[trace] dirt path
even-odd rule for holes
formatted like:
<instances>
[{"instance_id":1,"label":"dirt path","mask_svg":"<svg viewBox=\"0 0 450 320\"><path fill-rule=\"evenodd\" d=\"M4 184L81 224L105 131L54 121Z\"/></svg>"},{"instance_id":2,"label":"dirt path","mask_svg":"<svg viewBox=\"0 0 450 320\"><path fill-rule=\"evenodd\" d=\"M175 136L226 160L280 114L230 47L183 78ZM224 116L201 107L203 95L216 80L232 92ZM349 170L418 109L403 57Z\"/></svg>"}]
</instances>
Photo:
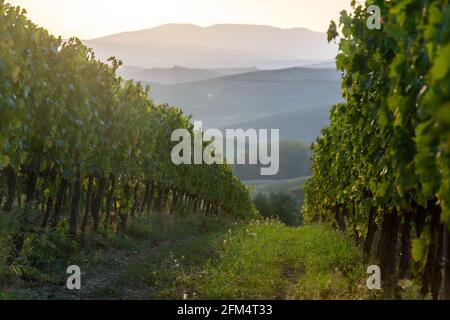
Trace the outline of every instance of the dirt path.
<instances>
[{"instance_id":1,"label":"dirt path","mask_svg":"<svg viewBox=\"0 0 450 320\"><path fill-rule=\"evenodd\" d=\"M101 262L91 265L86 266L84 270L82 265L80 265L82 275L81 278L81 290L68 290L65 283L60 285L39 286L14 290L17 294L31 300L83 300L102 299L109 296L108 291L115 287L115 284L119 277L131 267L145 261L148 258L163 259L164 252L167 247L177 244L178 240L170 240L156 244L153 242L144 243L135 250L122 250L112 249L104 252L100 258ZM151 288L127 287L127 285L120 287L120 295L116 292L112 298L127 299L148 299Z\"/></svg>"}]
</instances>

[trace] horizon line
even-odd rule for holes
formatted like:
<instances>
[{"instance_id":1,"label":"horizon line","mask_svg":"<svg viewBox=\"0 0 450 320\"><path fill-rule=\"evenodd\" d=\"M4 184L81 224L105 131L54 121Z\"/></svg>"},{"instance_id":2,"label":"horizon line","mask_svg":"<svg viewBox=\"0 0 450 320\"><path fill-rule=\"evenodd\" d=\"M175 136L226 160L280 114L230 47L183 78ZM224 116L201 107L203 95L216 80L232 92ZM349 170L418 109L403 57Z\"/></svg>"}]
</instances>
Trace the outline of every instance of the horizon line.
<instances>
[{"instance_id":1,"label":"horizon line","mask_svg":"<svg viewBox=\"0 0 450 320\"><path fill-rule=\"evenodd\" d=\"M245 26L262 27L266 27L286 31L290 30L303 29L312 32L326 34L326 32L313 30L309 28L303 27L292 27L286 28L272 25L262 24L233 23L217 23L209 25L202 25L191 23L185 22L187 23L175 23L166 23L155 26L142 29L137 29L126 31L122 31L92 38L86 39L80 39L86 41L91 41L100 39L112 36L125 34L130 33L146 31L172 25L185 26L191 26L203 29L211 28L217 26Z\"/></svg>"}]
</instances>

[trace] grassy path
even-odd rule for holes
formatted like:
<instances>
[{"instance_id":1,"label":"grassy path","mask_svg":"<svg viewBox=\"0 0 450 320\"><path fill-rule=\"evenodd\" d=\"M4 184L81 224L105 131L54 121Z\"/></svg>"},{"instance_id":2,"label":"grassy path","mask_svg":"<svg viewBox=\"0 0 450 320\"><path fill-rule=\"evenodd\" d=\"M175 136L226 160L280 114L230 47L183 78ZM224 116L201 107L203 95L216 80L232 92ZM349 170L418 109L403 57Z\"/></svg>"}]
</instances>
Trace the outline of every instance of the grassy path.
<instances>
[{"instance_id":1,"label":"grassy path","mask_svg":"<svg viewBox=\"0 0 450 320\"><path fill-rule=\"evenodd\" d=\"M188 217L170 221L164 220L140 221L130 227L125 237L118 237L109 241L106 246L102 240L102 247L107 249L97 251L87 259L81 257L78 263L74 262L66 264L76 264L80 266L81 272L81 290L67 290L65 282L68 276L63 268L59 267L52 270L53 274L49 277L50 281L38 282L20 280L11 287L5 290L11 298L42 300L103 299L151 299L172 298L181 299L183 295L182 291L169 291L173 283L184 269L202 265L209 257L213 248L214 239L222 236L230 225L229 221L211 221L210 226L205 230L203 221ZM175 257L181 257L180 261Z\"/></svg>"},{"instance_id":2,"label":"grassy path","mask_svg":"<svg viewBox=\"0 0 450 320\"><path fill-rule=\"evenodd\" d=\"M82 290L70 291L65 288L66 274L55 284L38 283L13 290L14 295L27 299L211 299L348 299L368 297L361 287L362 264L360 252L346 236L325 226L310 226L298 228L289 228L276 222L258 222L238 224L220 220L210 220L207 224L195 219L185 218L170 222L141 223L131 228L126 238L117 240L115 246L98 254L80 265L82 272ZM151 225L148 229L142 228Z\"/></svg>"},{"instance_id":3,"label":"grassy path","mask_svg":"<svg viewBox=\"0 0 450 320\"><path fill-rule=\"evenodd\" d=\"M151 298L151 287L146 286L141 288L134 286L127 286L125 281L121 281L124 274L131 268L136 265L144 265L148 259L156 260L161 259L160 255L164 253L166 248L175 245L175 241L165 241L155 246L154 241L139 243L139 247L134 250L118 249L109 250L100 256L96 262L86 265L81 264L80 266L82 273L82 286L81 290L68 290L64 283L47 285L37 284L28 288L22 288L14 290L15 294L23 298L40 300L53 299L59 300L100 299L112 298L125 299L147 299Z\"/></svg>"}]
</instances>

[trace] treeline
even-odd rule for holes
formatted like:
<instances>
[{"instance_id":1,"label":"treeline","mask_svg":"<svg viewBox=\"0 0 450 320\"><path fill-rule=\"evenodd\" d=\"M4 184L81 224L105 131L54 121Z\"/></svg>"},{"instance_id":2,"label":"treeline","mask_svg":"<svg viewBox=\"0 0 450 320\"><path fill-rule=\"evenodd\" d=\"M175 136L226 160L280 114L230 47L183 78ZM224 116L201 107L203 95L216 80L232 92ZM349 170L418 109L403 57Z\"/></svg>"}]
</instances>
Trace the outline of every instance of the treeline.
<instances>
[{"instance_id":1,"label":"treeline","mask_svg":"<svg viewBox=\"0 0 450 320\"><path fill-rule=\"evenodd\" d=\"M304 214L311 220L334 221L337 226L351 233L364 250L367 261L376 260L380 264L384 290L389 293L398 294L398 279L411 279L420 286L423 296L431 293L433 298L450 298L450 241L448 228L450 219L450 11L449 0L400 0L394 1L372 0L361 6L352 1L354 13L342 12L340 18L341 34L333 21L328 32L329 40L340 38L340 52L337 57L337 68L343 72L343 93L346 103L334 106L331 111L331 122L314 145L313 178L307 182ZM381 30L367 28L367 21L371 13L366 10L373 3L381 8Z\"/></svg>"},{"instance_id":2,"label":"treeline","mask_svg":"<svg viewBox=\"0 0 450 320\"><path fill-rule=\"evenodd\" d=\"M254 199L255 207L263 218L273 218L278 219L282 222L288 226L297 227L302 223L302 217L298 209L299 207L299 200L290 193L285 191L274 191L267 194L263 193L259 193L255 194Z\"/></svg>"},{"instance_id":3,"label":"treeline","mask_svg":"<svg viewBox=\"0 0 450 320\"><path fill-rule=\"evenodd\" d=\"M168 211L180 213L194 211L200 214L223 214L244 217L254 212L249 192L233 174L228 165L189 165L175 166L171 160L172 143L170 138L173 130L181 128L193 130L190 120L178 109L164 105L156 106L148 97L149 89L116 76L116 70L122 63L111 57L109 66L97 60L94 53L75 38L65 41L54 37L27 19L25 10L0 1L0 207L6 213L18 208L37 209L42 213L40 225L53 228L68 220L68 230L72 235L88 229L97 231L100 226L107 227L114 223L121 229L125 229L128 219L149 211L162 212Z\"/></svg>"}]
</instances>

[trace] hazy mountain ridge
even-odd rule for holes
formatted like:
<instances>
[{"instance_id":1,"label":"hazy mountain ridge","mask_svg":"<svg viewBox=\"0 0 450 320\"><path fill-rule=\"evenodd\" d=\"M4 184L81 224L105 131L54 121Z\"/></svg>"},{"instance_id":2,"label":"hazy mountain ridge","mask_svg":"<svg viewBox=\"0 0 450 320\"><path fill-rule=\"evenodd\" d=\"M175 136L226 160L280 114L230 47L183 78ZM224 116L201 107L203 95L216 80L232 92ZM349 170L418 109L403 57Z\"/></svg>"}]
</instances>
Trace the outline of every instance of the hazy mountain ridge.
<instances>
[{"instance_id":1,"label":"hazy mountain ridge","mask_svg":"<svg viewBox=\"0 0 450 320\"><path fill-rule=\"evenodd\" d=\"M330 106L342 100L340 95L341 77L334 67L334 58L337 52L336 45L327 43L326 34L302 28L284 29L266 26L222 24L208 27L181 24L168 24L156 28L122 33L85 42L96 50L98 58L105 60L111 56L116 56L129 66L119 69L119 75L151 85L151 97L158 103L167 103L178 106L187 114L192 114L196 120L202 120L205 127L225 128L280 128L281 138L298 139L311 142L319 135L322 127L327 124Z\"/></svg>"},{"instance_id":2,"label":"hazy mountain ridge","mask_svg":"<svg viewBox=\"0 0 450 320\"><path fill-rule=\"evenodd\" d=\"M154 28L131 32L126 32L84 42L95 50L100 59L105 60L111 55L123 60L126 65L133 65L147 68L160 67L168 68L177 65L193 68L218 68L255 67L263 69L269 69L286 68L317 63L334 58L337 52L337 45L327 43L326 34L302 28L284 29L266 26L224 24L207 27L180 24L169 24Z\"/></svg>"},{"instance_id":3,"label":"hazy mountain ridge","mask_svg":"<svg viewBox=\"0 0 450 320\"><path fill-rule=\"evenodd\" d=\"M331 61L325 61L321 63L318 63L305 66L305 67L309 68L326 69L336 69L336 62L333 60L329 60Z\"/></svg>"},{"instance_id":4,"label":"hazy mountain ridge","mask_svg":"<svg viewBox=\"0 0 450 320\"><path fill-rule=\"evenodd\" d=\"M328 58L321 55L315 55L311 52L309 56L305 58L305 49L310 49L314 44L324 48L329 48L326 41L326 34L309 30L305 28L299 28L283 29L269 26L251 25L227 24L219 24L207 27L200 27L195 25L185 24L167 24L158 27L139 31L122 33L93 40L95 41L114 42L143 43L147 42L162 43L170 43L178 45L189 45L201 47L219 48L243 53L248 52L264 54L276 54L277 57L288 60L301 59L314 59L318 60ZM299 42L303 42L301 46Z\"/></svg>"},{"instance_id":5,"label":"hazy mountain ridge","mask_svg":"<svg viewBox=\"0 0 450 320\"><path fill-rule=\"evenodd\" d=\"M148 68L150 69L124 66L118 69L118 74L126 79L132 79L136 81L157 83L162 84L172 84L192 82L232 75L250 72L259 71L255 68L237 68L215 69L198 69L175 66L172 68Z\"/></svg>"}]
</instances>

